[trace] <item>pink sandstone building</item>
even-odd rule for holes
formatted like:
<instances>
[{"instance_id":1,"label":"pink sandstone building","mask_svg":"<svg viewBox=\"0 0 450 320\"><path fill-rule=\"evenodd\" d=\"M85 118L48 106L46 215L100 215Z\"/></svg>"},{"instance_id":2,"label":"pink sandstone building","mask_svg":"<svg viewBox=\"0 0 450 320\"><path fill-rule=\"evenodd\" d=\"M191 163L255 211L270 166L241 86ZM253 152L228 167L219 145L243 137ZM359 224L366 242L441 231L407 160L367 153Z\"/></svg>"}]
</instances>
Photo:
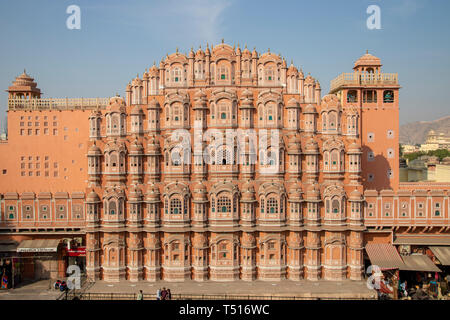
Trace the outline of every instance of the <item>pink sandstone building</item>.
<instances>
[{"instance_id":1,"label":"pink sandstone building","mask_svg":"<svg viewBox=\"0 0 450 320\"><path fill-rule=\"evenodd\" d=\"M87 275L94 280L118 281L124 279L132 281L229 280L325 279L329 280L362 279L372 253L366 249L373 246L387 256L394 245L400 250L437 246L448 250L450 243L449 184L417 183L399 183L399 86L397 74L382 73L380 59L367 53L355 62L352 72L342 74L331 82L330 94L322 96L320 83L276 54L232 47L223 43L184 55L178 51L164 58L126 85L126 98L96 99L44 99L34 80L24 72L8 89L8 139L0 142L0 252L3 257L15 257L24 277L63 276L72 256L82 261ZM252 134L261 140L255 148L251 145ZM226 145L224 141L230 132L235 133ZM427 248L427 259L436 260ZM261 143L262 132L269 134ZM273 165L278 170L264 170Z\"/></svg>"}]
</instances>

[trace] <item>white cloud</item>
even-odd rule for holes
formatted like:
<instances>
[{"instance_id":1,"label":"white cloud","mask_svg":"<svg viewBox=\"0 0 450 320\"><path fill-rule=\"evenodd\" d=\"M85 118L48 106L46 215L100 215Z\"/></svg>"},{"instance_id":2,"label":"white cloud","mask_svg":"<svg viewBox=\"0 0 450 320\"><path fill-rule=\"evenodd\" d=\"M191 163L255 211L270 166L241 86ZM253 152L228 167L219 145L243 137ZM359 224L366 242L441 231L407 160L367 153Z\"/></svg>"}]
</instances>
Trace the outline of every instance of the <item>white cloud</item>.
<instances>
[{"instance_id":1,"label":"white cloud","mask_svg":"<svg viewBox=\"0 0 450 320\"><path fill-rule=\"evenodd\" d=\"M173 15L171 20L175 22L178 17L184 26L191 32L195 34L198 40L211 41L217 41L223 33L223 16L224 12L231 4L231 2L226 0L201 0L179 1L167 1L169 13Z\"/></svg>"}]
</instances>

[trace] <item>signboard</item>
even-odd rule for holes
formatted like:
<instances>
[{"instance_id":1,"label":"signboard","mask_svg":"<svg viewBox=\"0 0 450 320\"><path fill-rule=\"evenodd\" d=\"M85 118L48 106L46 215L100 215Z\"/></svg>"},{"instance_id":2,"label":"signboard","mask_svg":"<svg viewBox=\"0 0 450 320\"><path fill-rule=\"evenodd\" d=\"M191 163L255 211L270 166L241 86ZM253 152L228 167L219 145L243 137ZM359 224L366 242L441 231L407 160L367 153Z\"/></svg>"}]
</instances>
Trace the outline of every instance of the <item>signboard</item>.
<instances>
[{"instance_id":1,"label":"signboard","mask_svg":"<svg viewBox=\"0 0 450 320\"><path fill-rule=\"evenodd\" d=\"M85 256L86 254L86 248L84 247L79 247L75 248L72 248L67 250L68 256Z\"/></svg>"},{"instance_id":2,"label":"signboard","mask_svg":"<svg viewBox=\"0 0 450 320\"><path fill-rule=\"evenodd\" d=\"M29 252L27 253L34 252L57 252L57 248L53 248L55 247L51 248L19 248L18 247L17 252Z\"/></svg>"}]
</instances>

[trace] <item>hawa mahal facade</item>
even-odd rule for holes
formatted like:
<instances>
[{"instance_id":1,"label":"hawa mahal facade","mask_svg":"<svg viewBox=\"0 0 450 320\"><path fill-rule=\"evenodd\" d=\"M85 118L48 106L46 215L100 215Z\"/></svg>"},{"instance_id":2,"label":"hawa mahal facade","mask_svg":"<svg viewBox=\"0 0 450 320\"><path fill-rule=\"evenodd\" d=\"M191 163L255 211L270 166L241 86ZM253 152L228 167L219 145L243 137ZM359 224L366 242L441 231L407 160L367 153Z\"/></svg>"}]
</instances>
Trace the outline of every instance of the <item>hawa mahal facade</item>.
<instances>
[{"instance_id":1,"label":"hawa mahal facade","mask_svg":"<svg viewBox=\"0 0 450 320\"><path fill-rule=\"evenodd\" d=\"M8 139L0 142L0 240L33 241L79 238L85 250L86 273L93 280L118 281L193 280L200 281L302 279L361 280L365 271L365 246L370 243L394 243L399 239L449 239L449 184L423 183L399 183L399 86L397 74L382 73L380 59L367 53L355 62L352 72L342 74L332 81L330 94L322 96L320 83L276 54L232 47L223 43L184 55L178 51L166 57L127 84L125 99L118 96L108 99L43 99L35 81L24 72L8 89ZM64 252L58 248L54 260L58 274L65 274ZM270 137L253 148L250 143L254 135L261 140L263 130ZM229 132L236 133L224 143ZM273 165L278 170L264 170Z\"/></svg>"}]
</instances>

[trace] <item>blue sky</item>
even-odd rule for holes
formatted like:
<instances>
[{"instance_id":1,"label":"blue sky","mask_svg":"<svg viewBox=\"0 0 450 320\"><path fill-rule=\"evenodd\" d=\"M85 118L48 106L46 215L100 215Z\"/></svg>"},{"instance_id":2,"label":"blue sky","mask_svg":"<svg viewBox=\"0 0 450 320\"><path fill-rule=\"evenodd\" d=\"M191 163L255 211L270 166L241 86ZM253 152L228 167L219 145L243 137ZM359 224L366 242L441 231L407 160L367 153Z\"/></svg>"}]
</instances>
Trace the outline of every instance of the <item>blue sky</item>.
<instances>
[{"instance_id":1,"label":"blue sky","mask_svg":"<svg viewBox=\"0 0 450 320\"><path fill-rule=\"evenodd\" d=\"M28 73L35 78L45 97L104 97L119 94L123 96L126 85L138 72L141 76L144 70L178 47L181 52L186 52L192 47L205 46L207 42L217 44L223 37L228 44L245 44L263 53L270 47L271 52L280 53L287 59L320 81L324 94L328 92L330 80L342 72L351 72L354 61L367 51L382 59L384 72L398 72L402 88L400 94L400 123L422 120L432 120L450 114L447 94L450 87L450 18L450 0L361 0L331 1L193 0L162 0L156 1L138 0L59 1L55 0L25 1L18 0L0 2L0 77L0 111L3 115L7 104L6 88L26 68ZM81 30L66 29L66 8L73 3L81 8ZM377 4L381 9L381 30L369 30L366 26L367 6Z\"/></svg>"}]
</instances>

